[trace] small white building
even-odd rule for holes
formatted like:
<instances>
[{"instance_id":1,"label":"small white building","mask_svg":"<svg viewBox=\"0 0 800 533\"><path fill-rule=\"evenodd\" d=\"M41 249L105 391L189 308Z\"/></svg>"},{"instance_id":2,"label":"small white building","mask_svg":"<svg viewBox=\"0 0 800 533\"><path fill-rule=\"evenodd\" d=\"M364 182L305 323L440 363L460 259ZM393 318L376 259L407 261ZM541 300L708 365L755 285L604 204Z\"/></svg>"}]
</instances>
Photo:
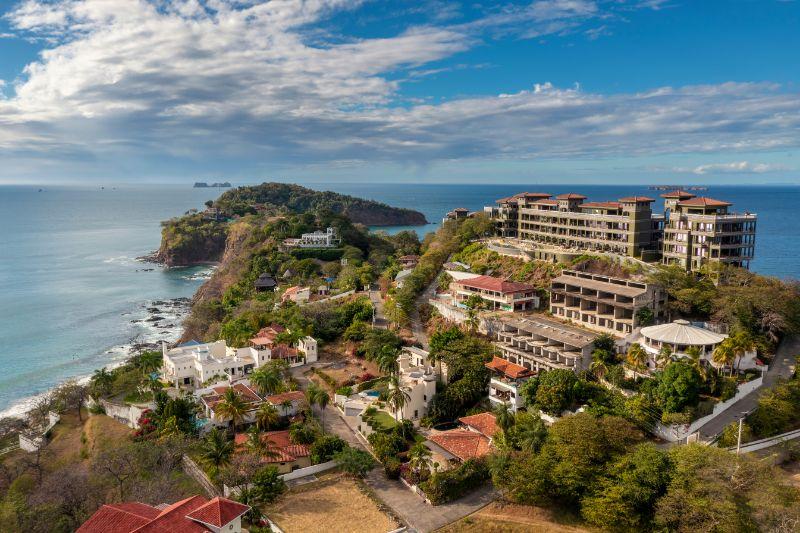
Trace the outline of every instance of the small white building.
<instances>
[{"instance_id":1,"label":"small white building","mask_svg":"<svg viewBox=\"0 0 800 533\"><path fill-rule=\"evenodd\" d=\"M255 369L275 359L284 359L292 367L317 361L317 343L314 338L307 336L300 339L295 347L274 343L274 336L270 338L267 331L269 327L263 329L256 338L251 339L251 346L240 348L228 347L224 340L203 344L193 340L168 350L167 343L162 343L163 364L162 369L162 378L176 388L185 388L192 390L199 388L213 378L235 381L243 378L248 375Z\"/></svg>"},{"instance_id":2,"label":"small white building","mask_svg":"<svg viewBox=\"0 0 800 533\"><path fill-rule=\"evenodd\" d=\"M284 240L284 246L299 248L332 248L337 246L342 242L339 237L335 228L329 227L324 232L319 230L309 233L302 234L300 238L292 238Z\"/></svg>"},{"instance_id":3,"label":"small white building","mask_svg":"<svg viewBox=\"0 0 800 533\"><path fill-rule=\"evenodd\" d=\"M310 300L311 292L311 288L309 287L292 286L292 287L287 288L281 297L281 302L291 301L299 304L308 302Z\"/></svg>"},{"instance_id":4,"label":"small white building","mask_svg":"<svg viewBox=\"0 0 800 533\"><path fill-rule=\"evenodd\" d=\"M437 372L435 368L429 364L429 353L418 348L405 347L398 358L399 376L399 386L409 395L406 403L399 413L392 413L396 418L405 419L416 421L427 416L429 403L436 393Z\"/></svg>"}]
</instances>

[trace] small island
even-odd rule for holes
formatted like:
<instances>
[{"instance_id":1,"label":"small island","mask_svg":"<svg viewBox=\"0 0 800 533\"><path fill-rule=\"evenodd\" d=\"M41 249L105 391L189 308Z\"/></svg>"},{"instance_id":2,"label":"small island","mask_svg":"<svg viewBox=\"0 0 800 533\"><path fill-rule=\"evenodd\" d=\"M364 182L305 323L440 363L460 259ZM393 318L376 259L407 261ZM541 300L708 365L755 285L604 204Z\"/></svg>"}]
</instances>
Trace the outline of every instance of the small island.
<instances>
[{"instance_id":1,"label":"small island","mask_svg":"<svg viewBox=\"0 0 800 533\"><path fill-rule=\"evenodd\" d=\"M228 188L232 187L231 183L227 181L223 182L215 182L209 185L207 182L195 182L192 188Z\"/></svg>"}]
</instances>

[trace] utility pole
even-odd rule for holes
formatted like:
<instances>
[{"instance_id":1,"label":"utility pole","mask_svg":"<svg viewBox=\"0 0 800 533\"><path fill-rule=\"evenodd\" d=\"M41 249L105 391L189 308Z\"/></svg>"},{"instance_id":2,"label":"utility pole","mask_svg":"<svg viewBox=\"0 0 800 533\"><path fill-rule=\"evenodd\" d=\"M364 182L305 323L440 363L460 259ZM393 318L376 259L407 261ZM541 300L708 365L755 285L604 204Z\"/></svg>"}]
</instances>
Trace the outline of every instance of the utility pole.
<instances>
[{"instance_id":1,"label":"utility pole","mask_svg":"<svg viewBox=\"0 0 800 533\"><path fill-rule=\"evenodd\" d=\"M737 449L736 451L737 457L740 453L741 442L742 434L742 430L744 417L742 416L739 420L738 432L737 443Z\"/></svg>"}]
</instances>

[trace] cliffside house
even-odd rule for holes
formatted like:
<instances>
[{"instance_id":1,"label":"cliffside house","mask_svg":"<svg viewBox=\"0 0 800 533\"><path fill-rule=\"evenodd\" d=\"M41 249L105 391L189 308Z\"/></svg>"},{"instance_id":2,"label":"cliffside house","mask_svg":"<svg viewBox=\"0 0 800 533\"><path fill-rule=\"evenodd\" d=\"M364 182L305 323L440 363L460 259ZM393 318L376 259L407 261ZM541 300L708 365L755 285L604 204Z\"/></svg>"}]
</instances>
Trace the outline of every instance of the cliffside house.
<instances>
[{"instance_id":1,"label":"cliffside house","mask_svg":"<svg viewBox=\"0 0 800 533\"><path fill-rule=\"evenodd\" d=\"M418 264L420 257L417 255L405 255L398 258L398 263L405 269L413 269Z\"/></svg>"},{"instance_id":2,"label":"cliffside house","mask_svg":"<svg viewBox=\"0 0 800 533\"><path fill-rule=\"evenodd\" d=\"M260 434L261 441L266 445L268 453L262 456L261 462L275 466L281 474L288 473L297 469L311 466L311 454L310 445L292 443L289 436L289 429L280 431L271 431ZM238 453L245 450L249 436L245 433L236 433L235 438L235 448Z\"/></svg>"},{"instance_id":3,"label":"cliffside house","mask_svg":"<svg viewBox=\"0 0 800 533\"><path fill-rule=\"evenodd\" d=\"M300 238L290 238L283 241L284 246L290 248L332 248L337 246L342 242L335 228L329 227L324 232L319 230L309 233L302 234Z\"/></svg>"},{"instance_id":4,"label":"cliffside house","mask_svg":"<svg viewBox=\"0 0 800 533\"><path fill-rule=\"evenodd\" d=\"M78 528L76 533L131 533L136 532L227 533L242 533L241 517L250 510L250 506L220 497L209 500L203 496L196 495L169 505L163 504L152 506L138 502L128 502L108 504L103 505L85 522Z\"/></svg>"},{"instance_id":5,"label":"cliffside house","mask_svg":"<svg viewBox=\"0 0 800 533\"><path fill-rule=\"evenodd\" d=\"M449 220L456 220L463 219L468 217L470 212L467 208L459 207L447 213L443 219L443 223Z\"/></svg>"},{"instance_id":6,"label":"cliffside house","mask_svg":"<svg viewBox=\"0 0 800 533\"><path fill-rule=\"evenodd\" d=\"M262 273L255 282L255 288L256 292L274 292L278 287L278 283L271 274L266 273Z\"/></svg>"},{"instance_id":7,"label":"cliffside house","mask_svg":"<svg viewBox=\"0 0 800 533\"><path fill-rule=\"evenodd\" d=\"M520 393L520 388L528 379L537 373L532 370L498 357L494 357L491 362L484 364L491 372L489 387L489 400L492 405L508 404L511 410L515 412L526 405Z\"/></svg>"},{"instance_id":8,"label":"cliffside house","mask_svg":"<svg viewBox=\"0 0 800 533\"><path fill-rule=\"evenodd\" d=\"M281 296L281 301L284 302L291 301L298 304L308 302L311 295L311 291L310 287L293 286L286 289L284 293Z\"/></svg>"},{"instance_id":9,"label":"cliffside house","mask_svg":"<svg viewBox=\"0 0 800 533\"><path fill-rule=\"evenodd\" d=\"M477 296L482 299L489 310L498 310L515 312L535 309L540 305L536 287L529 284L509 281L502 279L484 275L459 279L454 279L450 284L450 292L456 305L464 308L464 304L471 296Z\"/></svg>"},{"instance_id":10,"label":"cliffside house","mask_svg":"<svg viewBox=\"0 0 800 533\"><path fill-rule=\"evenodd\" d=\"M649 308L656 320L663 317L666 295L659 287L643 282L572 270L564 270L561 275L551 281L550 311L553 316L576 322L587 328L623 337L630 334L641 325L637 314L644 308Z\"/></svg>"},{"instance_id":11,"label":"cliffside house","mask_svg":"<svg viewBox=\"0 0 800 533\"><path fill-rule=\"evenodd\" d=\"M292 367L317 361L317 341L308 335L299 340L296 347L275 343L276 331L280 326L273 325L261 330L256 338L250 339L250 347L236 348L228 347L223 339L208 344L190 341L169 350L165 342L162 343L162 378L176 388L197 389L213 378L231 381L243 379L255 369L274 359L285 359Z\"/></svg>"},{"instance_id":12,"label":"cliffside house","mask_svg":"<svg viewBox=\"0 0 800 533\"><path fill-rule=\"evenodd\" d=\"M243 418L242 422L247 423L253 423L255 420L255 413L258 408L263 402L262 398L248 385L250 383L238 382L233 384L227 384L214 386L206 389L197 390L196 394L200 399L206 418L216 426L221 427L228 427L231 421L217 414L216 409L217 404L222 401L227 390L232 389L237 396L242 400L246 407L246 411Z\"/></svg>"}]
</instances>

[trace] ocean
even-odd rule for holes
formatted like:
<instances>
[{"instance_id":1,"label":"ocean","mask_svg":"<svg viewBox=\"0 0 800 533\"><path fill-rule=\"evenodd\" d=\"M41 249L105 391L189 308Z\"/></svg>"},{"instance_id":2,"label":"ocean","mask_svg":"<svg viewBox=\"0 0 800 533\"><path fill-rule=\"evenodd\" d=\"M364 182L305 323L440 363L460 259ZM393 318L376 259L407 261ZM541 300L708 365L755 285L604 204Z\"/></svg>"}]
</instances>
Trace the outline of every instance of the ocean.
<instances>
[{"instance_id":1,"label":"ocean","mask_svg":"<svg viewBox=\"0 0 800 533\"><path fill-rule=\"evenodd\" d=\"M161 221L179 215L221 194L224 189L195 189L188 185L115 186L97 187L59 187L0 186L0 227L3 233L0 264L0 417L22 414L33 398L68 378L85 378L95 369L124 361L133 342L173 341L178 336L187 301L211 271L207 267L168 270L135 260L159 247ZM446 212L458 206L477 210L499 198L523 191L580 192L595 200L611 200L636 194L657 196L658 192L635 186L493 185L349 184L316 184L307 186L368 198L421 211L432 224L410 228L382 228L392 232L411 228L421 234L435 230ZM771 276L800 278L800 262L796 257L800 236L795 227L800 187L714 187L704 194L733 202L736 210L759 213L755 259L751 269Z\"/></svg>"}]
</instances>

